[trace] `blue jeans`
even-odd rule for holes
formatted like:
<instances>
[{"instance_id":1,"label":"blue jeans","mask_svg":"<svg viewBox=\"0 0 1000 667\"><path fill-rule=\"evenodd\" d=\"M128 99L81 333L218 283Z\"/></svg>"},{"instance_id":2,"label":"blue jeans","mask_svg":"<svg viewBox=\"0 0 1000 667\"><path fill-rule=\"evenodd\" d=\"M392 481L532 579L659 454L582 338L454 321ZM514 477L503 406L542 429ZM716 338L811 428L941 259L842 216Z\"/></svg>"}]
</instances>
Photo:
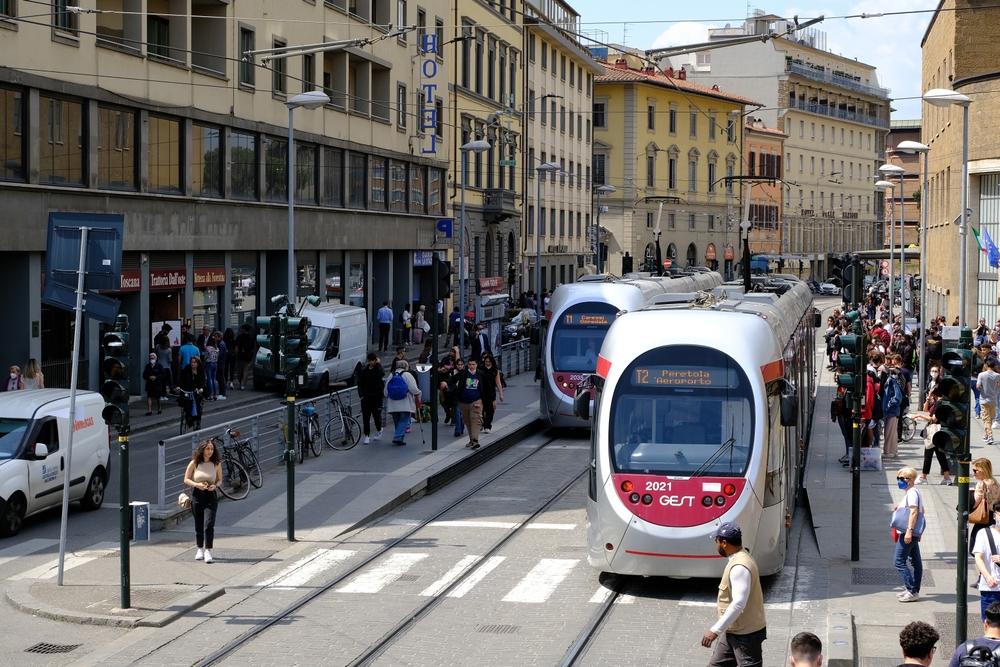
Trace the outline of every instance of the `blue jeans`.
<instances>
[{"instance_id":1,"label":"blue jeans","mask_svg":"<svg viewBox=\"0 0 1000 667\"><path fill-rule=\"evenodd\" d=\"M412 415L408 412L393 412L391 413L395 426L395 431L394 433L393 442L404 442L406 431L410 426Z\"/></svg>"},{"instance_id":2,"label":"blue jeans","mask_svg":"<svg viewBox=\"0 0 1000 667\"><path fill-rule=\"evenodd\" d=\"M923 567L917 538L913 537L909 545L905 543L904 535L900 534L896 546L894 564L902 577L905 588L911 593L919 593L922 579ZM912 564L913 568L912 573L907 564L908 559Z\"/></svg>"},{"instance_id":3,"label":"blue jeans","mask_svg":"<svg viewBox=\"0 0 1000 667\"><path fill-rule=\"evenodd\" d=\"M980 393L977 387L975 381L972 384L972 389L975 399L975 413L977 418L981 417Z\"/></svg>"},{"instance_id":4,"label":"blue jeans","mask_svg":"<svg viewBox=\"0 0 1000 667\"><path fill-rule=\"evenodd\" d=\"M464 431L461 414L456 403L454 407L454 418L453 420L455 428L454 434L456 437L462 435Z\"/></svg>"},{"instance_id":5,"label":"blue jeans","mask_svg":"<svg viewBox=\"0 0 1000 667\"><path fill-rule=\"evenodd\" d=\"M218 388L216 379L218 364L216 363L205 363L206 368L207 388L209 397L218 395Z\"/></svg>"},{"instance_id":6,"label":"blue jeans","mask_svg":"<svg viewBox=\"0 0 1000 667\"><path fill-rule=\"evenodd\" d=\"M1000 592L988 591L980 591L981 599L981 617L984 622L986 621L986 609L992 602L1000 600Z\"/></svg>"}]
</instances>

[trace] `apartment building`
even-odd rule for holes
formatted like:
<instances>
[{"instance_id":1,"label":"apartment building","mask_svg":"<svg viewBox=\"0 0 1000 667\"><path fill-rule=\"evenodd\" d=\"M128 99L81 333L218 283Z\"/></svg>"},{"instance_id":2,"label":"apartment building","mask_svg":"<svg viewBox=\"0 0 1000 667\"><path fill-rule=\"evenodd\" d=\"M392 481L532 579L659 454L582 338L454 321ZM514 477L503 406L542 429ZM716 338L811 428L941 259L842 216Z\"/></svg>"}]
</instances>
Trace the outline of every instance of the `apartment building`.
<instances>
[{"instance_id":1,"label":"apartment building","mask_svg":"<svg viewBox=\"0 0 1000 667\"><path fill-rule=\"evenodd\" d=\"M769 262L774 261L774 268L785 269L785 263L792 259L782 257L782 224L783 186L782 179L783 143L787 136L783 131L765 126L762 120L751 117L745 125L746 167L747 176L759 177L757 181L747 181L747 195L749 199L748 218L752 224L749 239L751 252L755 255L766 255Z\"/></svg>"},{"instance_id":2,"label":"apartment building","mask_svg":"<svg viewBox=\"0 0 1000 667\"><path fill-rule=\"evenodd\" d=\"M684 70L689 80L756 98L763 106L752 113L767 125L784 130L784 216L783 253L805 258L804 275L827 276L827 255L871 248L881 239L882 195L873 185L878 179L877 168L884 162L890 110L889 90L879 85L875 67L826 50L826 34L816 29L802 30L784 38L740 44L725 44L728 39L750 35L777 34L794 27L781 18L758 11L741 26L709 30L710 41L719 44L708 50L666 58L661 64Z\"/></svg>"},{"instance_id":3,"label":"apartment building","mask_svg":"<svg viewBox=\"0 0 1000 667\"><path fill-rule=\"evenodd\" d=\"M295 250L298 298L312 294L369 308L370 318L381 303L427 300L436 221L446 214L446 182L452 139L443 111L453 63L443 47L450 8L443 0L287 0L278 12L265 0L146 0L94 0L77 12L78 0L59 0L46 18L43 5L0 3L0 50L5 56L0 82L0 185L6 213L0 248L0 279L7 287L0 299L10 322L4 344L11 364L38 357L50 386L68 386L72 314L40 303L49 213L115 213L124 216L123 277L115 296L133 325L133 387L139 389L140 361L160 321L234 329L271 309L268 297L287 292L288 100L303 91L324 90L331 100L324 108L295 110ZM100 325L89 319L83 328L83 386L98 387ZM254 51L320 45L287 58ZM388 24L414 28L390 33Z\"/></svg>"},{"instance_id":4,"label":"apartment building","mask_svg":"<svg viewBox=\"0 0 1000 667\"><path fill-rule=\"evenodd\" d=\"M579 275L594 272L591 233L592 126L591 117L593 81L603 71L573 35L580 33L580 17L569 5L559 0L553 0L538 7L526 5L525 27L526 45L526 103L524 169L525 218L523 239L522 290L535 290L539 283L542 290L551 290L560 284L574 282ZM559 164L559 171L536 171L539 166L548 163ZM536 265L540 257L540 275L536 276Z\"/></svg>"},{"instance_id":5,"label":"apartment building","mask_svg":"<svg viewBox=\"0 0 1000 667\"><path fill-rule=\"evenodd\" d=\"M468 280L466 294L475 297L477 279L501 277L504 281L504 291L511 291L511 278L517 267L521 217L522 179L518 171L518 153L522 142L523 84L523 3L518 0L460 0L451 4L451 25L460 26L460 32L444 49L455 64L455 75L449 86L449 122L455 130L450 153L453 178L449 183L450 208L456 225L453 241L456 257L464 257L464 267L459 278ZM465 186L465 249L459 249L463 181ZM462 151L461 147L475 141L487 141L490 147L483 151Z\"/></svg>"},{"instance_id":6,"label":"apartment building","mask_svg":"<svg viewBox=\"0 0 1000 667\"><path fill-rule=\"evenodd\" d=\"M625 252L633 259L634 270L655 270L656 241L660 242L662 258L673 267L707 266L732 276L740 253L739 225L742 199L739 181L724 182L725 177L744 175L742 117L745 107L757 105L753 99L685 80L684 73L662 72L629 53L611 53L608 62L599 62L605 71L595 79L593 111L594 135L594 186L611 185L617 190L602 196L600 203L608 209L601 215L602 241L610 249L604 271L620 275Z\"/></svg>"}]
</instances>

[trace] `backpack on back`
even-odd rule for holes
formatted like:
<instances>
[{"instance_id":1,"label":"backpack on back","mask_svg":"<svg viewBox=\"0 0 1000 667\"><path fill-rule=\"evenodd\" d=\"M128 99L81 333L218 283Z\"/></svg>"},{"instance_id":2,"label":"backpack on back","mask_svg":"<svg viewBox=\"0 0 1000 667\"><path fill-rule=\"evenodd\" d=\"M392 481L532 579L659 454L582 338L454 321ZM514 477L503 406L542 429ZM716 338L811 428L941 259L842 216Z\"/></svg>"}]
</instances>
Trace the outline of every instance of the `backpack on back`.
<instances>
[{"instance_id":1,"label":"backpack on back","mask_svg":"<svg viewBox=\"0 0 1000 667\"><path fill-rule=\"evenodd\" d=\"M898 416L902 401L903 395L897 380L893 375L889 375L884 387L882 401L883 415L887 415Z\"/></svg>"},{"instance_id":2,"label":"backpack on back","mask_svg":"<svg viewBox=\"0 0 1000 667\"><path fill-rule=\"evenodd\" d=\"M960 659L958 663L958 667L1000 667L1000 658L997 654L1000 649L991 651L988 647L976 644L974 640L968 640L965 645L967 654Z\"/></svg>"},{"instance_id":3,"label":"backpack on back","mask_svg":"<svg viewBox=\"0 0 1000 667\"><path fill-rule=\"evenodd\" d=\"M401 374L395 374L389 381L387 385L387 393L389 399L396 400L401 400L405 399L408 393L407 383Z\"/></svg>"}]
</instances>

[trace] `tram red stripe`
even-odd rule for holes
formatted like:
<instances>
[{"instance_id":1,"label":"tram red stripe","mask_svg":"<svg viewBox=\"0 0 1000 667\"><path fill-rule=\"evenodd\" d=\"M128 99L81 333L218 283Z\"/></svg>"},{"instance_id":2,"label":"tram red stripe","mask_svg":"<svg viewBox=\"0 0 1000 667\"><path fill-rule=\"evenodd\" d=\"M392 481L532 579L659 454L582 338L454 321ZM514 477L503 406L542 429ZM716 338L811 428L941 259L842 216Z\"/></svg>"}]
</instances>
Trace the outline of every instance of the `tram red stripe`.
<instances>
[{"instance_id":1,"label":"tram red stripe","mask_svg":"<svg viewBox=\"0 0 1000 667\"><path fill-rule=\"evenodd\" d=\"M635 555L661 557L695 559L700 559L723 558L721 555L701 555L679 554L667 554L626 550L627 554Z\"/></svg>"},{"instance_id":2,"label":"tram red stripe","mask_svg":"<svg viewBox=\"0 0 1000 667\"><path fill-rule=\"evenodd\" d=\"M784 363L782 359L776 360L778 361L771 362L761 367L763 378L766 383L783 377L784 373Z\"/></svg>"},{"instance_id":3,"label":"tram red stripe","mask_svg":"<svg viewBox=\"0 0 1000 667\"><path fill-rule=\"evenodd\" d=\"M596 374L602 378L607 379L611 366L611 362L607 359L600 355L598 355L598 358L596 370Z\"/></svg>"}]
</instances>

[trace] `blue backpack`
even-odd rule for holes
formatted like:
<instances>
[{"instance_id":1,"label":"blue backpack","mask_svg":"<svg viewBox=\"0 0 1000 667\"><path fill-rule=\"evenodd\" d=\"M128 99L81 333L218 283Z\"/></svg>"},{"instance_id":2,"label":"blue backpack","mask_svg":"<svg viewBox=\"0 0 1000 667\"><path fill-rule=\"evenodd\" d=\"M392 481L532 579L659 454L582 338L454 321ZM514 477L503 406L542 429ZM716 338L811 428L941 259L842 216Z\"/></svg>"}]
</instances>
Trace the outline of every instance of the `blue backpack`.
<instances>
[{"instance_id":1,"label":"blue backpack","mask_svg":"<svg viewBox=\"0 0 1000 667\"><path fill-rule=\"evenodd\" d=\"M408 393L408 386L401 374L395 374L389 381L387 385L387 394L389 399L394 400L401 400L405 399Z\"/></svg>"},{"instance_id":2,"label":"blue backpack","mask_svg":"<svg viewBox=\"0 0 1000 667\"><path fill-rule=\"evenodd\" d=\"M883 390L883 396L882 401L883 413L885 417L895 417L899 415L903 395L895 376L889 375L888 379Z\"/></svg>"}]
</instances>

